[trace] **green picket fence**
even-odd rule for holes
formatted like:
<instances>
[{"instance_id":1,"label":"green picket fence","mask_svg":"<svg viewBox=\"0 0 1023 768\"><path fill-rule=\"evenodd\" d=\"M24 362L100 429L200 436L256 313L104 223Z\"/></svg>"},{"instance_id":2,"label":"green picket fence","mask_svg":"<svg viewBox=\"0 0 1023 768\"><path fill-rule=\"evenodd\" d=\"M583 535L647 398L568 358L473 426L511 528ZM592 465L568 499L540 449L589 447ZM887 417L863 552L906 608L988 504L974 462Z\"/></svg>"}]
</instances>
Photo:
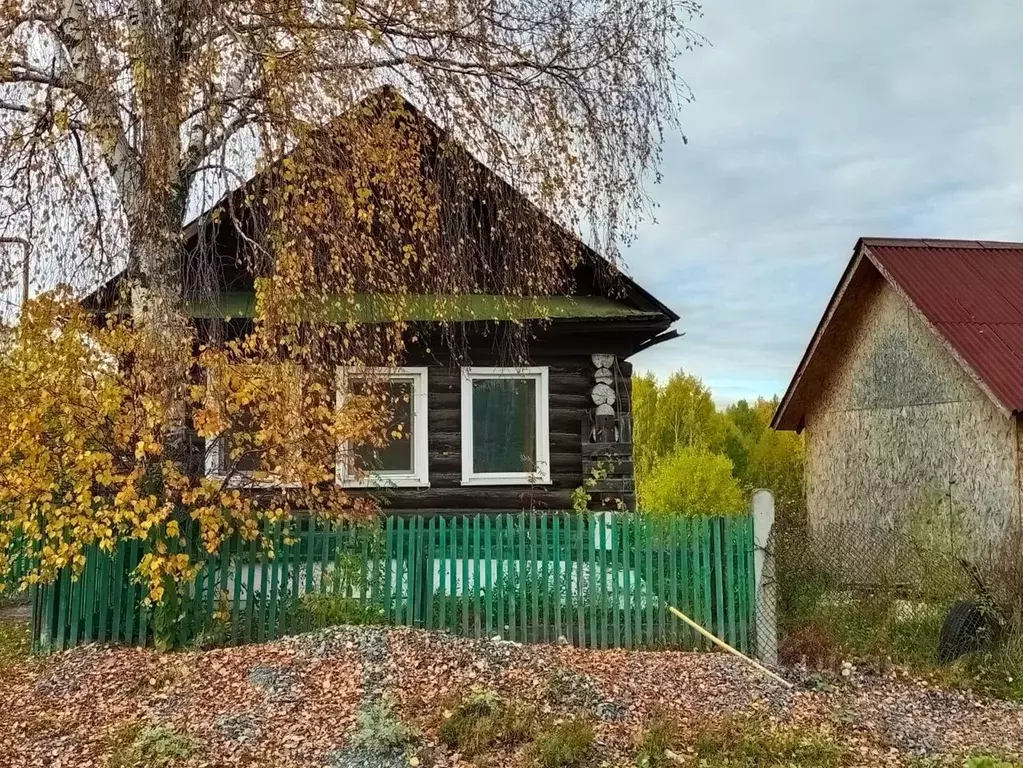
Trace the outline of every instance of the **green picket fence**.
<instances>
[{"instance_id":1,"label":"green picket fence","mask_svg":"<svg viewBox=\"0 0 1023 768\"><path fill-rule=\"evenodd\" d=\"M591 648L709 648L708 642L670 616L668 605L675 605L719 637L743 651L753 651L753 537L751 517L678 518L658 523L637 515L567 514L387 517L374 524L324 524L312 517L296 522L291 529L264 531L272 556L261 542L231 538L216 556L199 556L204 566L198 578L173 606L170 623L157 621L132 573L145 551L139 541L121 545L112 555L90 552L83 572L75 578L66 571L52 584L39 587L34 595L34 639L37 650L59 650L90 642L153 644L158 626L165 642L180 646L229 645L262 641L342 622L424 627L472 637L500 637L519 642L567 642Z\"/></svg>"},{"instance_id":2,"label":"green picket fence","mask_svg":"<svg viewBox=\"0 0 1023 768\"><path fill-rule=\"evenodd\" d=\"M0 571L0 600L16 597L17 586L30 568L30 552L16 539L12 550L14 554L8 565L6 571Z\"/></svg>"}]
</instances>

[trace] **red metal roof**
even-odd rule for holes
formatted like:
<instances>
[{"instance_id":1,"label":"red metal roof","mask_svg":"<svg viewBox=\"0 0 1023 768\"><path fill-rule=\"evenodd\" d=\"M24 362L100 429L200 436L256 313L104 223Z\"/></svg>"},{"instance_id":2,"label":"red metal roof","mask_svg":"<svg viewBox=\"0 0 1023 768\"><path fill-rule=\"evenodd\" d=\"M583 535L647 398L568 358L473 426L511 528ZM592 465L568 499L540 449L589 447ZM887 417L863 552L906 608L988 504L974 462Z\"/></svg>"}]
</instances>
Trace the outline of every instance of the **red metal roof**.
<instances>
[{"instance_id":1,"label":"red metal roof","mask_svg":"<svg viewBox=\"0 0 1023 768\"><path fill-rule=\"evenodd\" d=\"M864 253L885 277L906 297L970 368L995 399L1010 411L1023 411L1023 243L934 240L897 240L863 239Z\"/></svg>"}]
</instances>

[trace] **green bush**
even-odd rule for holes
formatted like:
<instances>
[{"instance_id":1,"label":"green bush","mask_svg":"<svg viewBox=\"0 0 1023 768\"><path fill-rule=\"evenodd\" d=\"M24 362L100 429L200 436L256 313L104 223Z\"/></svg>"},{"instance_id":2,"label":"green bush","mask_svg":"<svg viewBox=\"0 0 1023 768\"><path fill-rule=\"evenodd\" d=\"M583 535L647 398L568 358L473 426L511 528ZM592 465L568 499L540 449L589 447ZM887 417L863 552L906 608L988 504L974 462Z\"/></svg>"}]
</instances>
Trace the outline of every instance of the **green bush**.
<instances>
[{"instance_id":1,"label":"green bush","mask_svg":"<svg viewBox=\"0 0 1023 768\"><path fill-rule=\"evenodd\" d=\"M733 475L732 463L726 456L712 453L703 448L683 447L657 461L647 478L639 488L640 508L654 516L685 515L691 516L741 514L745 508L745 498L738 481Z\"/></svg>"},{"instance_id":2,"label":"green bush","mask_svg":"<svg viewBox=\"0 0 1023 768\"><path fill-rule=\"evenodd\" d=\"M117 730L111 739L111 754L107 764L108 768L169 768L197 753L198 746L191 738L169 727L161 725L149 725L142 723L131 723Z\"/></svg>"},{"instance_id":3,"label":"green bush","mask_svg":"<svg viewBox=\"0 0 1023 768\"><path fill-rule=\"evenodd\" d=\"M590 725L580 720L570 720L543 730L529 747L528 758L531 763L538 768L581 768L592 764L592 748L594 737L594 731Z\"/></svg>"},{"instance_id":4,"label":"green bush","mask_svg":"<svg viewBox=\"0 0 1023 768\"><path fill-rule=\"evenodd\" d=\"M845 748L824 732L779 728L757 718L730 717L722 720L701 731L696 738L693 749L700 764L722 768L746 768L751 765L760 768L788 768L793 765L802 768L839 768L847 763L848 756Z\"/></svg>"},{"instance_id":5,"label":"green bush","mask_svg":"<svg viewBox=\"0 0 1023 768\"><path fill-rule=\"evenodd\" d=\"M470 757L481 754L497 747L513 747L529 740L534 730L534 714L531 708L516 702L506 700L493 691L479 688L474 690L460 702L447 715L439 730L439 736L442 743Z\"/></svg>"},{"instance_id":6,"label":"green bush","mask_svg":"<svg viewBox=\"0 0 1023 768\"><path fill-rule=\"evenodd\" d=\"M382 698L364 706L356 715L356 729L352 739L353 744L371 750L385 751L404 748L418 741L418 733L399 717L394 710L393 701L387 698Z\"/></svg>"},{"instance_id":7,"label":"green bush","mask_svg":"<svg viewBox=\"0 0 1023 768\"><path fill-rule=\"evenodd\" d=\"M308 629L314 629L342 625L378 625L387 623L382 607L364 604L358 599L339 594L320 594L308 593L301 596L295 606L293 615L297 624Z\"/></svg>"}]
</instances>

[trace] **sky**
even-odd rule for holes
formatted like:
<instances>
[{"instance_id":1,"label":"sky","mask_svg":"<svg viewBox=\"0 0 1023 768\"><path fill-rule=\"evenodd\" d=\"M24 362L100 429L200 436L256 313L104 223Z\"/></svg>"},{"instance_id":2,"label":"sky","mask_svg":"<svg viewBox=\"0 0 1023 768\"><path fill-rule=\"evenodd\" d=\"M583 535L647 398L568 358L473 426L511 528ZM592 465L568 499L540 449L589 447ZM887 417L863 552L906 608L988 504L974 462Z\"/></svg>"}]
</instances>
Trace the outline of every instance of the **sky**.
<instances>
[{"instance_id":1,"label":"sky","mask_svg":"<svg viewBox=\"0 0 1023 768\"><path fill-rule=\"evenodd\" d=\"M1023 0L704 0L704 16L691 24L710 44L682 55L677 68L696 98L682 109L686 146L678 133L666 139L662 183L651 188L657 220L645 223L624 259L632 276L680 314L683 338L654 347L632 359L637 371L650 370L662 378L679 368L702 377L719 403L783 393L859 236L1023 239Z\"/></svg>"}]
</instances>

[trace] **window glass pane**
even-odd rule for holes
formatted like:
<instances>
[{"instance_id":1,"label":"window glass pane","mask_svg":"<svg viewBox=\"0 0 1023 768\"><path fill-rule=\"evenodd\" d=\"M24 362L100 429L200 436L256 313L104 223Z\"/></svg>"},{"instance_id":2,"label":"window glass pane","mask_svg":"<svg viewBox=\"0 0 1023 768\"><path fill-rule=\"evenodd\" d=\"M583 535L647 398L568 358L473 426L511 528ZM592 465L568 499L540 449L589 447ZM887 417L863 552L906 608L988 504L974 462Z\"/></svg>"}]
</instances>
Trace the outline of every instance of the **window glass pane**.
<instances>
[{"instance_id":1,"label":"window glass pane","mask_svg":"<svg viewBox=\"0 0 1023 768\"><path fill-rule=\"evenodd\" d=\"M531 472L536 471L536 379L477 379L472 381L473 469L474 473Z\"/></svg>"},{"instance_id":2,"label":"window glass pane","mask_svg":"<svg viewBox=\"0 0 1023 768\"><path fill-rule=\"evenodd\" d=\"M383 406L391 412L387 427L387 445L379 448L368 445L358 446L354 451L358 465L365 471L389 473L410 473L415 472L413 450L413 387L411 379L392 379L370 391L365 382L353 382L353 390L358 394L379 394L383 399Z\"/></svg>"}]
</instances>

